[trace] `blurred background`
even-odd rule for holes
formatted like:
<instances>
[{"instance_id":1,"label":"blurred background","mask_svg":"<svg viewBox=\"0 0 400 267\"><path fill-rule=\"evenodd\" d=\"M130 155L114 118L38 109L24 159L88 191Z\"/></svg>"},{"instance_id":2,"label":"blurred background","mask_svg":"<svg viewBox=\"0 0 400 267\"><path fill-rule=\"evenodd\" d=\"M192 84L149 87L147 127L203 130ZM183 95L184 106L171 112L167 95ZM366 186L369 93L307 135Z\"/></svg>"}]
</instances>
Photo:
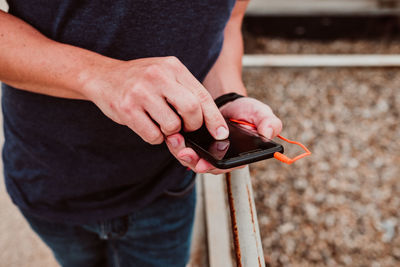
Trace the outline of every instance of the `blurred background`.
<instances>
[{"instance_id":1,"label":"blurred background","mask_svg":"<svg viewBox=\"0 0 400 267\"><path fill-rule=\"evenodd\" d=\"M275 160L263 161L250 166L265 258L268 266L400 266L400 67L294 67L289 65L285 67L245 67L243 75L250 95L268 103L284 123L282 135L300 141L309 147L313 155L290 166L285 165ZM329 54L400 55L400 0L252 0L243 26L246 54L288 55ZM36 238L10 201L1 181L0 193L0 266L57 266L46 247ZM294 155L299 152L296 148L284 144L289 155ZM0 7L6 9L4 1L0 0Z\"/></svg>"}]
</instances>

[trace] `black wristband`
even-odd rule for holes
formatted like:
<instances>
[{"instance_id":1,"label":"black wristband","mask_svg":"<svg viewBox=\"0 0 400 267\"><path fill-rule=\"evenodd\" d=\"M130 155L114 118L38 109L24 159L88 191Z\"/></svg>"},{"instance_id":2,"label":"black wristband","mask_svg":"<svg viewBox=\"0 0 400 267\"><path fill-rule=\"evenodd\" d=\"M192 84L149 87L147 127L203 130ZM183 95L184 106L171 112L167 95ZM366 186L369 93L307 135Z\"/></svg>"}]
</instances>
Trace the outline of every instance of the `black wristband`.
<instances>
[{"instance_id":1,"label":"black wristband","mask_svg":"<svg viewBox=\"0 0 400 267\"><path fill-rule=\"evenodd\" d=\"M218 108L219 108L225 104L232 101L236 100L236 99L244 97L243 95L240 95L236 93L229 93L222 95L215 99L214 101Z\"/></svg>"}]
</instances>

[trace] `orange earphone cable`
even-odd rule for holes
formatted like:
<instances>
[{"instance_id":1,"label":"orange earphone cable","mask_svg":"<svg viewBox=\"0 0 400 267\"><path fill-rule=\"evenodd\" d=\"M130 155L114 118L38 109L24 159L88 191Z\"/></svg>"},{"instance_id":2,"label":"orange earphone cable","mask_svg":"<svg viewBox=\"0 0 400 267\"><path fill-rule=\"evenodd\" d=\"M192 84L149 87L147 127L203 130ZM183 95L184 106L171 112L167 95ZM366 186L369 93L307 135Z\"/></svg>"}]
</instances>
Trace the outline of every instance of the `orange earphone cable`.
<instances>
[{"instance_id":1,"label":"orange earphone cable","mask_svg":"<svg viewBox=\"0 0 400 267\"><path fill-rule=\"evenodd\" d=\"M302 149L306 150L304 151L306 152L293 158L290 158L283 154L279 152L275 152L274 154L274 158L276 158L278 160L287 164L291 164L298 160L307 156L311 155L311 153L304 145L299 142L290 140L286 138L281 136L282 135L277 135L277 137L289 143L299 145ZM254 128L256 128L257 127L253 124L245 121L233 119L230 119L230 121L240 124L250 126Z\"/></svg>"}]
</instances>

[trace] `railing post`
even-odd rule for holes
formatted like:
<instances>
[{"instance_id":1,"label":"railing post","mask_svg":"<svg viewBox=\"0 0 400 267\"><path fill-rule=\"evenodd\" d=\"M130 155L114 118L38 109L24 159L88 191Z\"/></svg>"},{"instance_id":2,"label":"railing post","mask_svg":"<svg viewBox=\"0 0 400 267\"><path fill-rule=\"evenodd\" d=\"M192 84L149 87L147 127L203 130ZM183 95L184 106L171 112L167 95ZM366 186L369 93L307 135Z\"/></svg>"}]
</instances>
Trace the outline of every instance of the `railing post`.
<instances>
[{"instance_id":1,"label":"railing post","mask_svg":"<svg viewBox=\"0 0 400 267\"><path fill-rule=\"evenodd\" d=\"M231 213L231 219L237 264L238 267L265 267L265 263L260 235L252 188L248 166L245 168L233 171L233 172L226 174L226 178L229 204Z\"/></svg>"}]
</instances>

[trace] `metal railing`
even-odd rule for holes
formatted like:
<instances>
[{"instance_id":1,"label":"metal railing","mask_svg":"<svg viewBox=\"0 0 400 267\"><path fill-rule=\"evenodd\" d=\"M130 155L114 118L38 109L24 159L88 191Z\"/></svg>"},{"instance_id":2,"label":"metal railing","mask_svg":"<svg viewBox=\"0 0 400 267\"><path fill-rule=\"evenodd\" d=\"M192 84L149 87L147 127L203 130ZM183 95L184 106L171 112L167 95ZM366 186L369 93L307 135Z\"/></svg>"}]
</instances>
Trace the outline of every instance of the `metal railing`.
<instances>
[{"instance_id":1,"label":"metal railing","mask_svg":"<svg viewBox=\"0 0 400 267\"><path fill-rule=\"evenodd\" d=\"M245 266L265 266L265 262L263 254L262 246L257 216L248 166L244 168L237 170L231 173L226 174L227 187L230 210L231 220L235 250L236 261L238 267Z\"/></svg>"},{"instance_id":2,"label":"metal railing","mask_svg":"<svg viewBox=\"0 0 400 267\"><path fill-rule=\"evenodd\" d=\"M218 267L222 266L227 267L235 266L242 267L265 267L265 262L262 247L250 176L248 167L234 171L225 175L220 175L202 174L198 176L198 204L196 214L196 219L192 249L191 262L189 266L196 267L205 266L214 267Z\"/></svg>"},{"instance_id":3,"label":"metal railing","mask_svg":"<svg viewBox=\"0 0 400 267\"><path fill-rule=\"evenodd\" d=\"M258 16L263 15L275 16L278 15L371 15L398 14L400 10L400 0L304 0L300 1L296 0L251 0L248 7L247 12L248 15Z\"/></svg>"},{"instance_id":4,"label":"metal railing","mask_svg":"<svg viewBox=\"0 0 400 267\"><path fill-rule=\"evenodd\" d=\"M383 55L377 54L352 54L348 55L338 54L325 55L309 54L281 55L263 54L256 54L252 55L245 55L243 58L243 66L246 67L400 67L400 55L394 54L387 54Z\"/></svg>"}]
</instances>

